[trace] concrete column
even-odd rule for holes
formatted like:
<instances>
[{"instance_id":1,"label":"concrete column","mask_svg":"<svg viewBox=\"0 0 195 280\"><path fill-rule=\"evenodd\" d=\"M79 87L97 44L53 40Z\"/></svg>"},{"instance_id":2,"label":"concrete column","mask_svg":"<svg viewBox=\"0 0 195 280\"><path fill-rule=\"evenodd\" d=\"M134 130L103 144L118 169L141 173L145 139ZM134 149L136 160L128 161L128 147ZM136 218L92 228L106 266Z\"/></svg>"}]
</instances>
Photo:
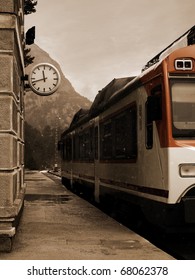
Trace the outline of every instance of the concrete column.
<instances>
[{"instance_id":1,"label":"concrete column","mask_svg":"<svg viewBox=\"0 0 195 280\"><path fill-rule=\"evenodd\" d=\"M24 89L22 79L24 75L24 58L23 54L24 44L24 16L23 9L24 5L23 0L0 0L0 251L10 251L13 238L16 234L16 230L20 215L22 211L23 207L25 189L24 178L24 136Z\"/></svg>"}]
</instances>

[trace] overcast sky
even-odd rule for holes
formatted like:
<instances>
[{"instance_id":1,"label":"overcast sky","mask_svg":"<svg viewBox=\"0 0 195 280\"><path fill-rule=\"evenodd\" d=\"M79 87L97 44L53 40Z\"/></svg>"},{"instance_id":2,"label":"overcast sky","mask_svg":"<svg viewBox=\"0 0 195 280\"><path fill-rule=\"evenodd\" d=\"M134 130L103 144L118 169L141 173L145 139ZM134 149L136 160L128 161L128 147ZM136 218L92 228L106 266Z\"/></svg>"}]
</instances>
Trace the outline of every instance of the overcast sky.
<instances>
[{"instance_id":1,"label":"overcast sky","mask_svg":"<svg viewBox=\"0 0 195 280\"><path fill-rule=\"evenodd\" d=\"M35 43L44 50L48 52L50 56L59 63L66 78L68 78L77 92L93 101L97 93L114 78L126 77L139 74L145 63L178 37L195 24L195 4L194 0L39 0L36 7L37 12L31 15L25 16L25 26L26 30L34 25L36 26L36 38Z\"/></svg>"}]
</instances>

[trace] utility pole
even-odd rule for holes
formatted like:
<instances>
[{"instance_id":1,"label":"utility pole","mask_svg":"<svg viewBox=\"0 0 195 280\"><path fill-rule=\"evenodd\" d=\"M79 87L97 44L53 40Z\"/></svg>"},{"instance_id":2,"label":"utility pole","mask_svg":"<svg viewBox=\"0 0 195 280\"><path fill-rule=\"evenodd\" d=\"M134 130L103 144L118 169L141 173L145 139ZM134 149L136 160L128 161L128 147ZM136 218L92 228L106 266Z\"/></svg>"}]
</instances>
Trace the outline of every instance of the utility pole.
<instances>
[{"instance_id":1,"label":"utility pole","mask_svg":"<svg viewBox=\"0 0 195 280\"><path fill-rule=\"evenodd\" d=\"M59 128L59 120L62 119L58 116L56 116L55 129L55 150L54 165L54 172L58 172L59 167L58 166L59 162L58 157L58 151L57 146L58 148Z\"/></svg>"}]
</instances>

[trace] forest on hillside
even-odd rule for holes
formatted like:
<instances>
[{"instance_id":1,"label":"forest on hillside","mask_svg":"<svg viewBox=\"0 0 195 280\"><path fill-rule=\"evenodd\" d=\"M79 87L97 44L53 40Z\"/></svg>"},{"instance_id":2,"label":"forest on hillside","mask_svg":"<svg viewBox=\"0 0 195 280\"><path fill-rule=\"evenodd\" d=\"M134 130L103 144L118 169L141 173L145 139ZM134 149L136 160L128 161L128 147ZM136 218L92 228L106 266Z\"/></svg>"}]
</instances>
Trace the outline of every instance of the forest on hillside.
<instances>
[{"instance_id":1,"label":"forest on hillside","mask_svg":"<svg viewBox=\"0 0 195 280\"><path fill-rule=\"evenodd\" d=\"M55 129L57 128L52 128L49 126L45 126L45 127L42 132L32 126L26 122L25 125L25 169L38 170L53 169L57 159L58 167L60 164L60 159L57 148L57 141L60 137L61 131L57 130Z\"/></svg>"}]
</instances>

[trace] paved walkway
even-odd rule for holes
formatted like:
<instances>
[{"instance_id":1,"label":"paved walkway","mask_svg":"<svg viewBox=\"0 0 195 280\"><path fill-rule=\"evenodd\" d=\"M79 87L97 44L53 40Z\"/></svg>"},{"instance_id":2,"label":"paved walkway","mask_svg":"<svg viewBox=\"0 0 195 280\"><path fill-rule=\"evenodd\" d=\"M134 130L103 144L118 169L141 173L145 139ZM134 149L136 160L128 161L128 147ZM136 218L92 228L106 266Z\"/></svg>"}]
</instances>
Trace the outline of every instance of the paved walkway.
<instances>
[{"instance_id":1,"label":"paved walkway","mask_svg":"<svg viewBox=\"0 0 195 280\"><path fill-rule=\"evenodd\" d=\"M12 253L0 253L0 260L49 260L97 260L148 260L166 260L174 259L151 244L149 242L112 219L89 203L75 195L62 186L59 178L52 180L44 173L36 172L26 172L26 180L27 186L24 209L13 245Z\"/></svg>"}]
</instances>

